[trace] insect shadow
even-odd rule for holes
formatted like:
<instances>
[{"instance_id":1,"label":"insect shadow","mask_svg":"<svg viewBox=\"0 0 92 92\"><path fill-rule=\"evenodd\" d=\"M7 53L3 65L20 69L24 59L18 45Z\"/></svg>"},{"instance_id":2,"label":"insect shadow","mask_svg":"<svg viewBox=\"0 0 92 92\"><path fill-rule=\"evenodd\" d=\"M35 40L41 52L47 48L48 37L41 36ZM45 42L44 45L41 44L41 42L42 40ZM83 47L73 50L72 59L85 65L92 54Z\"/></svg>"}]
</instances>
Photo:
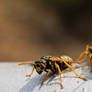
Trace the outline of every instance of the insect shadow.
<instances>
[{"instance_id":1,"label":"insect shadow","mask_svg":"<svg viewBox=\"0 0 92 92\"><path fill-rule=\"evenodd\" d=\"M20 90L19 92L33 92L36 87L39 87L38 90L42 89L40 88L44 86L41 86L41 81L43 80L45 73L43 73L43 74L38 76L37 74L35 77L29 78L25 81L28 81ZM51 73L47 76L49 77L45 80L49 80L49 82L48 83L44 83L44 85L47 85L50 81L54 79L55 75ZM60 86L60 83L59 84Z\"/></svg>"},{"instance_id":2,"label":"insect shadow","mask_svg":"<svg viewBox=\"0 0 92 92\"><path fill-rule=\"evenodd\" d=\"M29 78L26 80L28 82L21 88L19 92L32 92L35 88L36 87L40 85L43 78L43 76L39 77L41 76L37 76Z\"/></svg>"},{"instance_id":3,"label":"insect shadow","mask_svg":"<svg viewBox=\"0 0 92 92\"><path fill-rule=\"evenodd\" d=\"M92 80L92 72L90 72L90 68L88 64L84 69L83 67L81 74L87 78L88 80Z\"/></svg>"},{"instance_id":4,"label":"insect shadow","mask_svg":"<svg viewBox=\"0 0 92 92\"><path fill-rule=\"evenodd\" d=\"M82 68L81 75L82 75L88 79L87 83L88 81L92 80L92 72L91 74L89 64L85 63L86 65L85 64L83 68L83 65ZM75 88L72 92L75 92L86 83L86 82L83 81L82 83ZM83 90L84 90L84 88L82 88ZM84 92L84 91L83 91L83 92Z\"/></svg>"}]
</instances>

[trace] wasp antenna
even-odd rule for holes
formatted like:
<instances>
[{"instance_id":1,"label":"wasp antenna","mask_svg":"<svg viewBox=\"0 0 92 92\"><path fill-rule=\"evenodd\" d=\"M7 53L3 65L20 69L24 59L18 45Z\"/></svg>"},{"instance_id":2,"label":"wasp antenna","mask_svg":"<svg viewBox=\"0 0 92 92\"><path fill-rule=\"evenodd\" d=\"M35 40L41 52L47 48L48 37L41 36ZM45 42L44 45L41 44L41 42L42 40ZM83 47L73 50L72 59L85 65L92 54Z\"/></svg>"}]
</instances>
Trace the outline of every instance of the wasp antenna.
<instances>
[{"instance_id":1,"label":"wasp antenna","mask_svg":"<svg viewBox=\"0 0 92 92\"><path fill-rule=\"evenodd\" d=\"M21 66L19 65L30 64L34 64L32 63L28 63L24 62L17 65Z\"/></svg>"}]
</instances>

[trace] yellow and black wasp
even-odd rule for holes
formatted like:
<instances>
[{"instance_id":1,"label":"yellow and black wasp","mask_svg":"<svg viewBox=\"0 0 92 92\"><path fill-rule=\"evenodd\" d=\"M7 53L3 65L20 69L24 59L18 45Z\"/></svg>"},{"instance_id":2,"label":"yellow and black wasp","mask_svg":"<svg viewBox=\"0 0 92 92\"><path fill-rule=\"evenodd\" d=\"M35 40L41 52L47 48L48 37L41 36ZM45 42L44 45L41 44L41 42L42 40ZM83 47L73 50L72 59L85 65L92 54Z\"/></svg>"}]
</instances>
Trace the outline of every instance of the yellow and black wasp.
<instances>
[{"instance_id":1,"label":"yellow and black wasp","mask_svg":"<svg viewBox=\"0 0 92 92\"><path fill-rule=\"evenodd\" d=\"M71 65L73 61L69 56L61 56L57 57L49 56L45 56L41 57L38 61L36 61L33 63L21 63L18 65L28 64L32 64L33 66L32 72L29 74L25 76L30 77L33 73L34 69L36 69L36 71L39 75L40 74L44 71L46 72L46 74L41 84L42 86L44 83L44 82L46 79L49 73L52 72L54 74L58 72L59 72L60 78L61 89L62 87L63 89L63 85L61 77L62 71L66 69L67 68L68 68L72 71L73 71L74 74L79 78L84 80L88 80L87 79L80 75L75 72L75 71L71 66Z\"/></svg>"},{"instance_id":2,"label":"yellow and black wasp","mask_svg":"<svg viewBox=\"0 0 92 92\"><path fill-rule=\"evenodd\" d=\"M81 53L79 58L76 60L80 63L81 63L85 61L85 59L86 61L88 56L89 58L90 70L91 73L92 71L92 46L87 45L85 51Z\"/></svg>"}]
</instances>

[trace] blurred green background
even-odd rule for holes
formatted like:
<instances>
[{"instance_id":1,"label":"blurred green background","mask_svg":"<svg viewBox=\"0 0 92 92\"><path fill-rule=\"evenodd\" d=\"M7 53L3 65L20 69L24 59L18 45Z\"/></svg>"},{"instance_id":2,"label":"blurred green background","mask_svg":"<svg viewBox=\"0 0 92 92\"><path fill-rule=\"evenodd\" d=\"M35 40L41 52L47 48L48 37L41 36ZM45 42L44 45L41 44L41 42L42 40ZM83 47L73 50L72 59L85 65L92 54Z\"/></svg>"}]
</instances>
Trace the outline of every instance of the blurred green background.
<instances>
[{"instance_id":1,"label":"blurred green background","mask_svg":"<svg viewBox=\"0 0 92 92\"><path fill-rule=\"evenodd\" d=\"M7 0L0 0L0 61L18 61L35 60L42 56L47 55L52 55L56 56L63 55L68 55L76 59L85 48L86 43L87 44L91 45L92 41L92 35L91 37L92 31L92 4L90 0Z\"/></svg>"}]
</instances>

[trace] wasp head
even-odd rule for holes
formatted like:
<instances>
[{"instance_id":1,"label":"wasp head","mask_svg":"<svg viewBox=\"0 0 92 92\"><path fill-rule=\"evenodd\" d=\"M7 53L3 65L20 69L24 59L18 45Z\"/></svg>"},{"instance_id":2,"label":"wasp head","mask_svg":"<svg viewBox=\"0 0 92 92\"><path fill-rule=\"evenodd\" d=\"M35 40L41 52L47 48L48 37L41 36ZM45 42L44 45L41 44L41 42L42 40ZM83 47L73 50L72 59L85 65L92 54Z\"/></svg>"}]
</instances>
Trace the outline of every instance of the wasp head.
<instances>
[{"instance_id":1,"label":"wasp head","mask_svg":"<svg viewBox=\"0 0 92 92\"><path fill-rule=\"evenodd\" d=\"M34 66L36 70L37 73L40 74L44 71L45 67L45 64L44 63L40 61L36 61L34 64Z\"/></svg>"}]
</instances>

